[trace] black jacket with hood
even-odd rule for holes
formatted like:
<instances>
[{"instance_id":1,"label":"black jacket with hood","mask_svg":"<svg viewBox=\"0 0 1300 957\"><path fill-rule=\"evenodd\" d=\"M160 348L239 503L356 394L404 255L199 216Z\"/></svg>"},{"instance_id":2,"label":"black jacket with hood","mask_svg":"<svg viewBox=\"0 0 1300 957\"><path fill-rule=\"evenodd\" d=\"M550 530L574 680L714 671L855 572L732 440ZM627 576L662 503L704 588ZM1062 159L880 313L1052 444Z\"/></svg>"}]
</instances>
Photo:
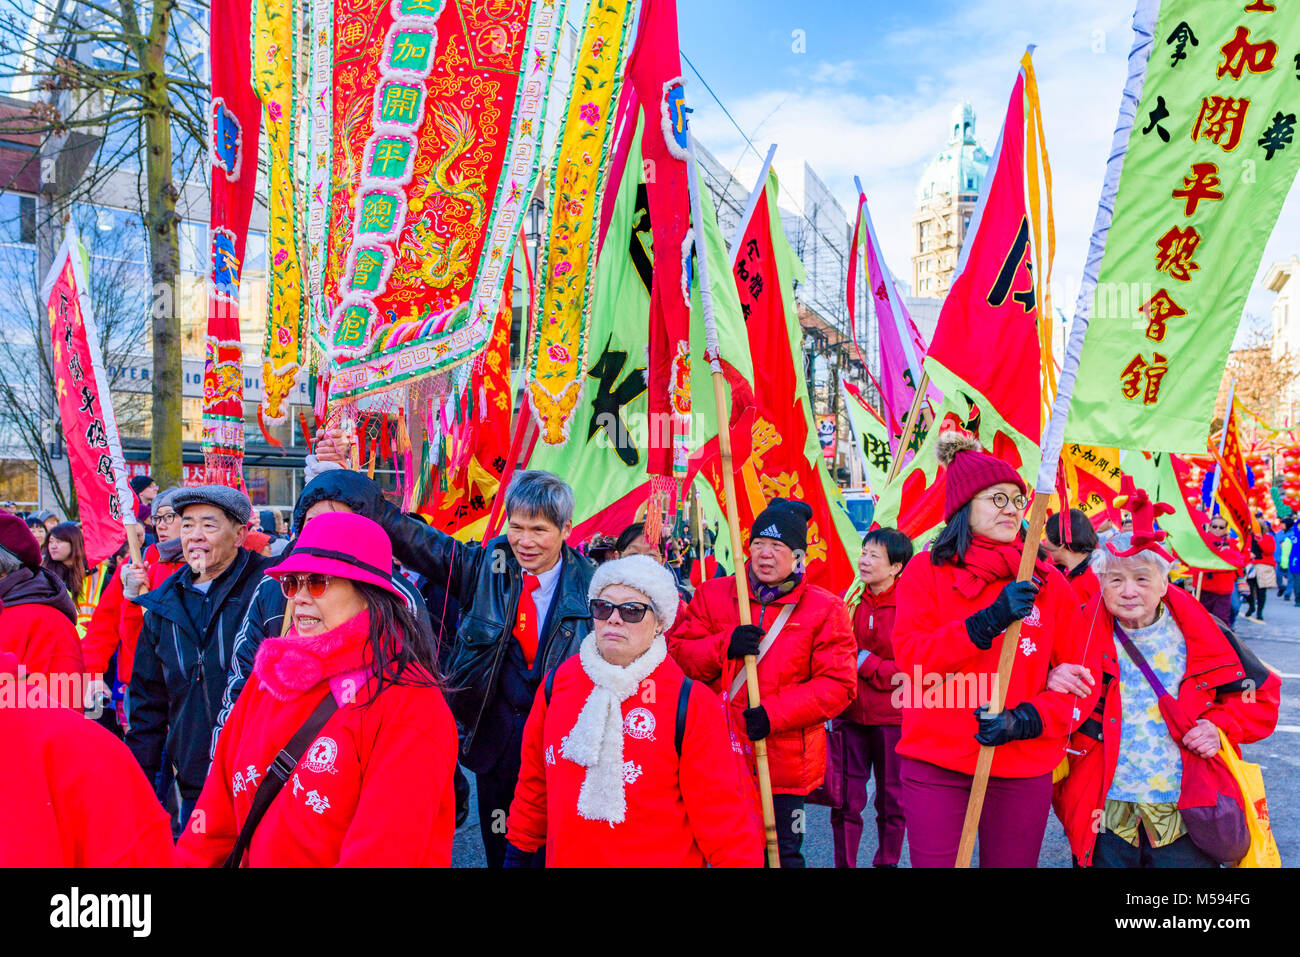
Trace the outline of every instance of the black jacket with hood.
<instances>
[{"instance_id":1,"label":"black jacket with hood","mask_svg":"<svg viewBox=\"0 0 1300 957\"><path fill-rule=\"evenodd\" d=\"M192 621L181 591L193 584L194 572L185 564L155 589L134 599L144 610L143 624L137 647L129 691L130 727L125 740L151 782L161 766L164 747L170 763L176 767L176 779L184 798L198 798L209 767L209 742L220 706L236 634L257 587L273 560L240 548L230 567L213 581L202 606L208 610L203 621Z\"/></svg>"},{"instance_id":2,"label":"black jacket with hood","mask_svg":"<svg viewBox=\"0 0 1300 957\"><path fill-rule=\"evenodd\" d=\"M478 774L492 770L521 731L542 676L576 653L590 629L587 591L595 566L567 544L562 547L560 576L539 641L537 657L531 670L525 670L522 653L512 635L521 588L522 569L503 535L481 544L466 544L401 513L372 481L352 472L365 484L366 499L358 510L377 521L391 537L396 560L446 589L461 607L447 678L447 701L461 729L461 763Z\"/></svg>"}]
</instances>

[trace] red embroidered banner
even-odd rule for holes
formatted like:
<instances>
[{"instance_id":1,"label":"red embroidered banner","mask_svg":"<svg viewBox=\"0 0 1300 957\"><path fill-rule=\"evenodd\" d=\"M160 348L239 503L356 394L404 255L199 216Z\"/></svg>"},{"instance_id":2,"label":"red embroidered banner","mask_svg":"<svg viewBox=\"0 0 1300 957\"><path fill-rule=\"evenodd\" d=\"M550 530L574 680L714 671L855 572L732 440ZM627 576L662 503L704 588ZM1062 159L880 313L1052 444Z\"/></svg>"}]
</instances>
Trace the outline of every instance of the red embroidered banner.
<instances>
[{"instance_id":1,"label":"red embroidered banner","mask_svg":"<svg viewBox=\"0 0 1300 957\"><path fill-rule=\"evenodd\" d=\"M242 488L242 462L244 449L243 366L239 314L239 283L256 183L261 104L252 88L250 68L251 49L249 0L213 0L211 10L211 36L219 38L219 48L209 59L212 71L209 134L211 181L207 331L203 403L203 449L208 481Z\"/></svg>"},{"instance_id":2,"label":"red embroidered banner","mask_svg":"<svg viewBox=\"0 0 1300 957\"><path fill-rule=\"evenodd\" d=\"M42 288L50 328L55 392L75 490L88 567L93 567L117 551L125 540L123 518L134 524L133 502L90 303L84 265L86 254L70 228Z\"/></svg>"}]
</instances>

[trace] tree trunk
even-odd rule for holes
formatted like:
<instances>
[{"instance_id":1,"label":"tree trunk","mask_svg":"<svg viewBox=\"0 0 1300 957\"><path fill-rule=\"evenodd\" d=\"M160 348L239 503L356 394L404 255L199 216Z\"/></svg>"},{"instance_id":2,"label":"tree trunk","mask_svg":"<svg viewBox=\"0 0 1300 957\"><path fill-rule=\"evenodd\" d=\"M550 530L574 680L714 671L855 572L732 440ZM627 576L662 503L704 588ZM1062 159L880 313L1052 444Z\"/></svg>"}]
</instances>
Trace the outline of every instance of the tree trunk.
<instances>
[{"instance_id":1,"label":"tree trunk","mask_svg":"<svg viewBox=\"0 0 1300 957\"><path fill-rule=\"evenodd\" d=\"M182 454L182 378L181 335L176 280L179 267L176 204L178 195L172 176L171 110L164 58L171 8L171 3L161 2L155 8L148 39L141 58L141 87L145 108L143 117L147 186L145 221L148 232L153 291L152 332L153 362L151 452L152 476L161 488L180 483Z\"/></svg>"}]
</instances>

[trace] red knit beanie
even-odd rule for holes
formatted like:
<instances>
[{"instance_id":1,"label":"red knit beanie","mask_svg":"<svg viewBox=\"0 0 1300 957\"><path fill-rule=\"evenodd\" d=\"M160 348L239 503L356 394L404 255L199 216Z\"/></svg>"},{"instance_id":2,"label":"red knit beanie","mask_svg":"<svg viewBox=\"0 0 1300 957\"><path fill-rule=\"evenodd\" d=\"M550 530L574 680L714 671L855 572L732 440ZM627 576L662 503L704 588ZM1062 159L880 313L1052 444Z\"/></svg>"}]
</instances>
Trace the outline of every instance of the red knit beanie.
<instances>
[{"instance_id":1,"label":"red knit beanie","mask_svg":"<svg viewBox=\"0 0 1300 957\"><path fill-rule=\"evenodd\" d=\"M1027 495L1027 485L1019 474L1005 461L985 451L976 439L963 432L948 429L939 436L936 447L936 458L946 467L944 511L945 522L983 490L997 484L1012 483Z\"/></svg>"}]
</instances>

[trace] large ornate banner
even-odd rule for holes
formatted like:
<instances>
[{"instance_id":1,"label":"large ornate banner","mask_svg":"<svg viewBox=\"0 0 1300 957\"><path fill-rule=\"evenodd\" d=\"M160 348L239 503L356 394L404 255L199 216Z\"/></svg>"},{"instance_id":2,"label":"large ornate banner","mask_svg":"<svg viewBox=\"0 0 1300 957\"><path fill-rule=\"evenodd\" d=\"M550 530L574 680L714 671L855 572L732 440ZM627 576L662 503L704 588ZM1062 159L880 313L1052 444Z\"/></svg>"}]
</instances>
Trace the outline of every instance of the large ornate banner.
<instances>
[{"instance_id":1,"label":"large ornate banner","mask_svg":"<svg viewBox=\"0 0 1300 957\"><path fill-rule=\"evenodd\" d=\"M1124 448L1193 452L1203 450L1221 373L1263 250L1300 163L1300 144L1294 141L1300 86L1295 59L1300 48L1300 15L1288 3L1209 0L1141 2L1133 23L1138 35L1125 100L1136 99L1136 112L1120 115L1130 126L1110 227L1101 220L1092 247L1101 260L1088 264L1098 278L1066 434L1071 440Z\"/></svg>"},{"instance_id":2,"label":"large ornate banner","mask_svg":"<svg viewBox=\"0 0 1300 957\"><path fill-rule=\"evenodd\" d=\"M85 253L70 227L43 285L41 298L47 304L55 393L76 496L88 567L92 567L115 553L125 540L123 521L135 522L131 510L133 498L119 438L111 397L92 312L85 267Z\"/></svg>"},{"instance_id":3,"label":"large ornate banner","mask_svg":"<svg viewBox=\"0 0 1300 957\"><path fill-rule=\"evenodd\" d=\"M582 393L588 365L591 299L597 277L594 262L598 231L627 56L628 41L637 5L636 0L606 0L591 5L579 42L571 89L549 182L548 222L538 254L536 324L526 357L530 403L540 429L540 440L551 446L568 440L571 419Z\"/></svg>"},{"instance_id":4,"label":"large ornate banner","mask_svg":"<svg viewBox=\"0 0 1300 957\"><path fill-rule=\"evenodd\" d=\"M331 367L330 399L347 400L451 368L478 353L489 338L522 216L535 181L553 61L563 22L564 3L527 0L334 0L332 85L313 88L333 101L330 115L313 103L313 167L321 161L319 129L328 120L333 147L331 180L312 183L308 217L320 213L326 222L314 251L310 275L320 274L321 304L312 330Z\"/></svg>"},{"instance_id":5,"label":"large ornate banner","mask_svg":"<svg viewBox=\"0 0 1300 957\"><path fill-rule=\"evenodd\" d=\"M209 146L211 182L209 245L208 308L203 404L203 449L209 482L241 486L244 445L243 368L239 310L239 285L256 182L261 106L251 84L250 0L213 0L211 12L212 36L221 38L219 50L211 51L212 91L209 118Z\"/></svg>"}]
</instances>

